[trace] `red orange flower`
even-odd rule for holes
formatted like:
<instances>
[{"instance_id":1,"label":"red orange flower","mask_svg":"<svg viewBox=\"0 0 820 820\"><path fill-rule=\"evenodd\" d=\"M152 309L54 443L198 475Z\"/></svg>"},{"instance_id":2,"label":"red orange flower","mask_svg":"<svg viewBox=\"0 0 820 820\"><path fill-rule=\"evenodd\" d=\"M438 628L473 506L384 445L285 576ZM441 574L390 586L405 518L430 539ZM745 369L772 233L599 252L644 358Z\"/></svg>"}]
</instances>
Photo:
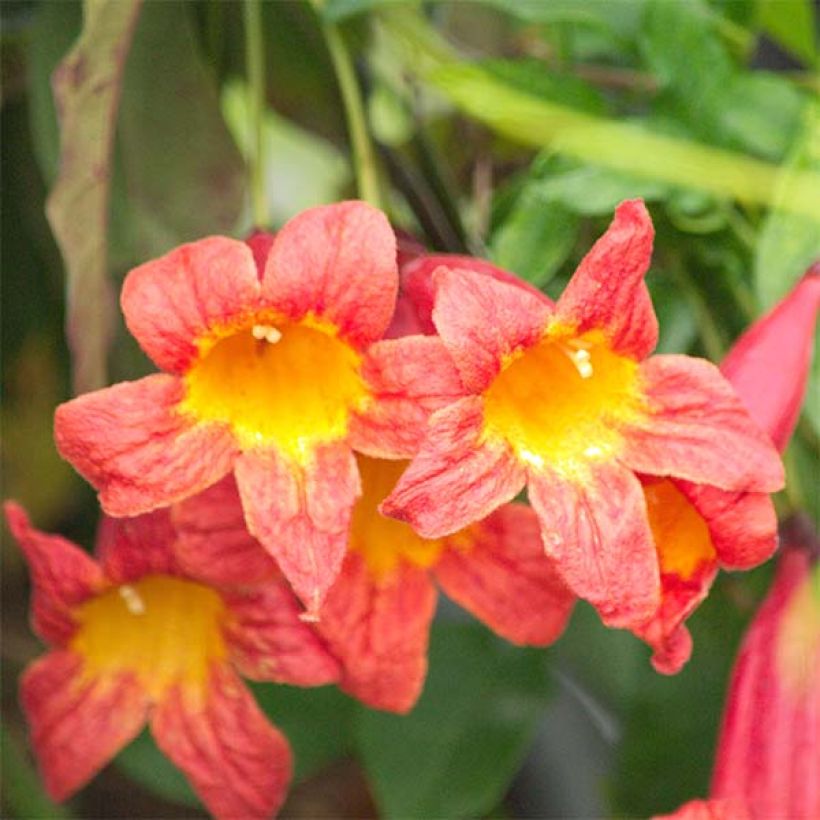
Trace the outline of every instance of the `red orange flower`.
<instances>
[{"instance_id":1,"label":"red orange flower","mask_svg":"<svg viewBox=\"0 0 820 820\"><path fill-rule=\"evenodd\" d=\"M308 210L291 221L273 238L257 237L248 244L215 236L179 248L132 271L124 282L121 301L128 329L163 373L84 395L57 408L54 433L60 453L98 489L103 508L113 516L137 515L181 500L212 485L229 472L235 473L249 528L272 553L297 592L314 611L341 568L353 503L361 490L352 448L378 457L408 457L413 450L439 389L449 401L459 380L436 338L409 341L398 360L390 341L379 342L393 315L397 290L396 241L384 214L359 201ZM417 380L424 379L423 399ZM401 372L401 389L393 371Z\"/></svg>"},{"instance_id":2,"label":"red orange flower","mask_svg":"<svg viewBox=\"0 0 820 820\"><path fill-rule=\"evenodd\" d=\"M335 681L339 668L320 640L299 618L300 605L282 580L271 579L251 591L229 590L196 581L182 571L172 551L176 535L166 510L131 519L103 520L95 560L67 540L35 530L21 507L9 501L5 507L7 520L30 565L33 581L32 619L35 631L52 649L28 667L21 680L21 699L30 727L33 746L47 791L56 800L66 799L84 784L140 731L147 718L158 747L183 771L209 811L218 817L270 817L283 801L291 775L291 753L286 739L264 716L238 675L307 686ZM213 544L219 543L219 533L212 533Z\"/></svg>"},{"instance_id":3,"label":"red orange flower","mask_svg":"<svg viewBox=\"0 0 820 820\"><path fill-rule=\"evenodd\" d=\"M657 323L643 278L650 262L653 230L644 205L636 200L620 205L608 231L585 258L556 305L528 290L466 270L442 267L435 274L434 323L465 384L460 398L434 413L421 449L382 508L386 513L408 521L427 539L445 536L483 518L528 486L530 500L540 519L547 554L555 560L572 591L594 604L609 625L636 627L655 615L662 600L659 565L639 475L667 477L735 492L771 492L782 487L782 467L774 449L715 366L686 356L649 356L657 340Z\"/></svg>"}]
</instances>

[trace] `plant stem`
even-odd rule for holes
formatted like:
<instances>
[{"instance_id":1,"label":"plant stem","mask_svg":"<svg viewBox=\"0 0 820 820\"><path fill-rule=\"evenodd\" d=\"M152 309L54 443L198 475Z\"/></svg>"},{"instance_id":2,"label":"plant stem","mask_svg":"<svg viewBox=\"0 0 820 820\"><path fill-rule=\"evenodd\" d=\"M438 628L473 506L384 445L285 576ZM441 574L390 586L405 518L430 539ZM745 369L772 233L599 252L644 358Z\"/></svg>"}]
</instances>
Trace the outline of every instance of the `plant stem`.
<instances>
[{"instance_id":1,"label":"plant stem","mask_svg":"<svg viewBox=\"0 0 820 820\"><path fill-rule=\"evenodd\" d=\"M326 22L322 15L323 0L310 0L319 18L321 28L333 63L345 110L349 136L353 154L358 193L362 199L377 207L381 207L381 199L375 152L368 132L363 102L350 54L337 26Z\"/></svg>"},{"instance_id":2,"label":"plant stem","mask_svg":"<svg viewBox=\"0 0 820 820\"><path fill-rule=\"evenodd\" d=\"M249 106L250 138L248 162L253 220L257 227L268 227L269 219L265 189L266 172L263 139L263 122L266 100L265 77L265 58L261 0L244 0L244 11L246 70L250 96Z\"/></svg>"}]
</instances>

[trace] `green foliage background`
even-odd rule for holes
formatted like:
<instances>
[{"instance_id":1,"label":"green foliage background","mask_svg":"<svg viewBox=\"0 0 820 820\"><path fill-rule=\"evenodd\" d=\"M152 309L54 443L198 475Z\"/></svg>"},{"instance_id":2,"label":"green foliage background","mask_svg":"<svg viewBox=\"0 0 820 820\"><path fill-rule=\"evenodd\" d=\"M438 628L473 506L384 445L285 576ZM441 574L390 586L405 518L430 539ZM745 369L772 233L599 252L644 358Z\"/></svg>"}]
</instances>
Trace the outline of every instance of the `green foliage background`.
<instances>
[{"instance_id":1,"label":"green foliage background","mask_svg":"<svg viewBox=\"0 0 820 820\"><path fill-rule=\"evenodd\" d=\"M65 264L44 215L46 198L60 172L60 137L50 77L79 38L91 60L113 44L89 22L111 12L111 0L23 2L3 2L2 229L3 492L24 502L38 524L90 546L97 517L93 494L54 453L50 431L53 408L71 394L71 357L63 332L66 304L84 306L87 322L68 340L73 355L96 363L99 378L112 382L150 371L108 299L129 268L184 241L214 232L242 236L252 227L245 159L254 160L253 94L264 94L265 206L272 229L306 206L354 195L363 169L352 161L340 91L322 30L342 37L363 92L382 201L396 224L418 236L431 248L487 256L555 296L623 198L646 198L658 232L649 283L661 321L661 349L720 359L738 333L786 292L820 252L820 144L815 7L807 0L518 0L422 4L381 0L261 3L265 87L248 86L242 4L217 0L143 3L115 83L114 140L85 224L69 242ZM284 815L417 817L651 815L706 794L726 680L740 636L768 584L769 566L722 579L691 622L696 648L688 667L673 679L653 673L647 649L632 636L603 629L590 609L580 605L564 638L547 651L513 649L445 602L433 628L429 681L416 711L404 718L367 711L336 691L256 686L260 703L295 746L298 782ZM41 650L26 628L27 580L20 558L4 541L3 814L10 817L189 816L202 814L189 788L144 735L66 808L52 807L37 786L14 693L19 672ZM782 508L806 507L818 517L817 474L820 407L817 356L806 411L786 458L790 477ZM82 150L100 149L87 133L77 143ZM52 200L52 225L67 216Z\"/></svg>"}]
</instances>

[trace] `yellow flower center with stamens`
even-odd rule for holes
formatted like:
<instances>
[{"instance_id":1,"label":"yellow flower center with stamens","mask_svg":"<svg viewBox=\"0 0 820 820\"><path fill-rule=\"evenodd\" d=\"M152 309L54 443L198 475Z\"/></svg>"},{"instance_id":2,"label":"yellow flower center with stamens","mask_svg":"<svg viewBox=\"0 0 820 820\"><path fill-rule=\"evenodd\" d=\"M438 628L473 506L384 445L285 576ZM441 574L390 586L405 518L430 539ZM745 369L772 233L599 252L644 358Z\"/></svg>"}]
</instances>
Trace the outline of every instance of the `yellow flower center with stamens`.
<instances>
[{"instance_id":1,"label":"yellow flower center with stamens","mask_svg":"<svg viewBox=\"0 0 820 820\"><path fill-rule=\"evenodd\" d=\"M224 422L230 425L244 448L271 445L290 456L299 459L305 458L316 444L336 440L346 435L351 412L362 407L369 395L359 372L360 357L350 346L320 326L313 324L279 324L262 320L215 342L185 376L187 392L180 410L193 414L198 420Z\"/></svg>"},{"instance_id":2,"label":"yellow flower center with stamens","mask_svg":"<svg viewBox=\"0 0 820 820\"><path fill-rule=\"evenodd\" d=\"M369 570L376 578L383 578L396 569L402 559L410 564L425 568L434 565L445 546L441 539L432 540L421 538L408 524L382 515L378 510L378 506L390 493L407 466L407 461L393 461L369 458L357 454L362 486L362 495L354 507L350 535L350 548L363 556Z\"/></svg>"},{"instance_id":3,"label":"yellow flower center with stamens","mask_svg":"<svg viewBox=\"0 0 820 820\"><path fill-rule=\"evenodd\" d=\"M204 691L211 663L224 659L227 651L222 634L226 611L222 598L212 589L197 583L168 576L155 575L111 589L75 608L72 613L78 628L69 646L84 658L86 677L104 677L125 672L133 673L152 698L159 699L170 686L180 684L186 692L200 693Z\"/></svg>"},{"instance_id":4,"label":"yellow flower center with stamens","mask_svg":"<svg viewBox=\"0 0 820 820\"><path fill-rule=\"evenodd\" d=\"M485 437L502 438L510 444L519 459L537 468L546 466L567 477L582 475L585 463L598 459L610 459L618 453L622 439L619 429L622 424L638 419L644 410L635 360L612 353L600 332L594 331L576 337L565 327L553 326L536 345L511 356L485 393Z\"/></svg>"},{"instance_id":5,"label":"yellow flower center with stamens","mask_svg":"<svg viewBox=\"0 0 820 820\"><path fill-rule=\"evenodd\" d=\"M706 522L691 503L686 498L669 480L659 480L643 487L647 505L648 517L659 559L661 573L673 574L687 581L706 562L714 559L716 554Z\"/></svg>"}]
</instances>

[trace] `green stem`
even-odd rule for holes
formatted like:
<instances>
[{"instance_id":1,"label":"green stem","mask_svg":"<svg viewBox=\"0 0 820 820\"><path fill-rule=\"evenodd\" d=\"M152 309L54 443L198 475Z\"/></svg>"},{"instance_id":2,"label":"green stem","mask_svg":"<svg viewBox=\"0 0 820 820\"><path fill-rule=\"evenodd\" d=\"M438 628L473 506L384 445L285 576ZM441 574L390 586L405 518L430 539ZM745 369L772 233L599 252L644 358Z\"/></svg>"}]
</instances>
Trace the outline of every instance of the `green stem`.
<instances>
[{"instance_id":1,"label":"green stem","mask_svg":"<svg viewBox=\"0 0 820 820\"><path fill-rule=\"evenodd\" d=\"M269 219L265 189L265 156L263 142L263 122L266 102L265 75L265 58L261 0L244 0L245 46L247 79L250 91L249 117L250 121L250 138L248 162L253 220L257 227L268 227Z\"/></svg>"},{"instance_id":2,"label":"green stem","mask_svg":"<svg viewBox=\"0 0 820 820\"><path fill-rule=\"evenodd\" d=\"M381 197L375 152L368 132L363 102L350 54L337 26L325 22L322 13L323 0L311 0L319 18L321 27L334 67L345 110L349 136L353 153L358 192L362 199L377 207L381 207Z\"/></svg>"}]
</instances>

